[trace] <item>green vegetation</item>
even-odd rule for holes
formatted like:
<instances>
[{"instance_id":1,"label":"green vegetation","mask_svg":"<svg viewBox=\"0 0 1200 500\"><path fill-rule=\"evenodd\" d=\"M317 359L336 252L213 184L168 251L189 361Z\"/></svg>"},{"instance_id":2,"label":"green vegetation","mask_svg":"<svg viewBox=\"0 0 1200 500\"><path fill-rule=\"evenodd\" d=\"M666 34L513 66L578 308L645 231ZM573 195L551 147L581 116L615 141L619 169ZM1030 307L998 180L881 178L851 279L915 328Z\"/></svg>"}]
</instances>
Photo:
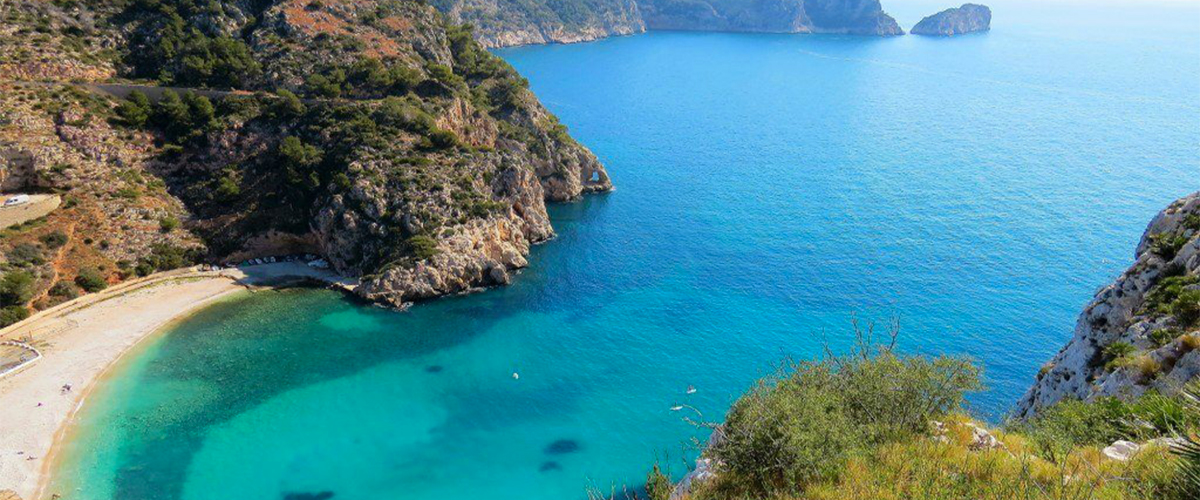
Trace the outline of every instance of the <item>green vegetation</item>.
<instances>
[{"instance_id":1,"label":"green vegetation","mask_svg":"<svg viewBox=\"0 0 1200 500\"><path fill-rule=\"evenodd\" d=\"M75 284L85 291L89 293L97 292L104 289L108 286L106 277L97 269L92 267L88 267L79 270L75 279Z\"/></svg>"},{"instance_id":2,"label":"green vegetation","mask_svg":"<svg viewBox=\"0 0 1200 500\"><path fill-rule=\"evenodd\" d=\"M39 239L47 248L56 249L64 245L68 242L68 236L60 231L56 230L41 237Z\"/></svg>"},{"instance_id":3,"label":"green vegetation","mask_svg":"<svg viewBox=\"0 0 1200 500\"><path fill-rule=\"evenodd\" d=\"M1200 285L1200 276L1173 276L1164 278L1147 294L1144 306L1144 310L1148 312L1172 315L1186 328L1200 324L1200 290L1193 288Z\"/></svg>"},{"instance_id":4,"label":"green vegetation","mask_svg":"<svg viewBox=\"0 0 1200 500\"><path fill-rule=\"evenodd\" d=\"M159 219L160 227L161 232L170 232L174 230L180 226L180 221L176 218L172 216L168 215Z\"/></svg>"},{"instance_id":5,"label":"green vegetation","mask_svg":"<svg viewBox=\"0 0 1200 500\"><path fill-rule=\"evenodd\" d=\"M118 116L122 119L123 123L131 127L138 128L144 127L150 118L152 110L151 104L147 96L143 93L139 91L133 91L130 95L127 100L121 102L115 110Z\"/></svg>"},{"instance_id":6,"label":"green vegetation","mask_svg":"<svg viewBox=\"0 0 1200 500\"><path fill-rule=\"evenodd\" d=\"M261 69L245 42L219 33L204 31L215 28L203 21L221 15L225 10L220 2L200 2L192 0L135 0L129 4L123 17L138 20L132 39L133 44L124 61L133 68L133 77L156 79L164 85L240 88L260 77Z\"/></svg>"},{"instance_id":7,"label":"green vegetation","mask_svg":"<svg viewBox=\"0 0 1200 500\"><path fill-rule=\"evenodd\" d=\"M72 283L62 281L58 281L50 288L49 293L51 296L66 300L77 298L79 295L79 289Z\"/></svg>"},{"instance_id":8,"label":"green vegetation","mask_svg":"<svg viewBox=\"0 0 1200 500\"><path fill-rule=\"evenodd\" d=\"M24 267L40 265L44 264L43 251L39 246L29 243L21 243L14 246L7 254L9 262L18 267Z\"/></svg>"},{"instance_id":9,"label":"green vegetation","mask_svg":"<svg viewBox=\"0 0 1200 500\"><path fill-rule=\"evenodd\" d=\"M20 306L7 306L0 308L0 327L8 326L14 324L27 318L30 316L30 312L26 307Z\"/></svg>"},{"instance_id":10,"label":"green vegetation","mask_svg":"<svg viewBox=\"0 0 1200 500\"><path fill-rule=\"evenodd\" d=\"M150 254L140 259L134 268L134 272L139 276L145 276L155 272L181 268L194 264L200 260L199 249L178 247L165 243L156 243L152 245Z\"/></svg>"},{"instance_id":11,"label":"green vegetation","mask_svg":"<svg viewBox=\"0 0 1200 500\"><path fill-rule=\"evenodd\" d=\"M1150 332L1148 336L1149 340L1157 347L1161 347L1171 342L1183 334L1182 330L1174 328L1160 328Z\"/></svg>"},{"instance_id":12,"label":"green vegetation","mask_svg":"<svg viewBox=\"0 0 1200 500\"><path fill-rule=\"evenodd\" d=\"M1200 231L1200 213L1193 213L1185 216L1183 223L1183 228L1194 231Z\"/></svg>"},{"instance_id":13,"label":"green vegetation","mask_svg":"<svg viewBox=\"0 0 1200 500\"><path fill-rule=\"evenodd\" d=\"M1150 251L1166 260L1170 260L1174 258L1182 247L1188 242L1188 238L1182 234L1178 233L1165 233L1150 234Z\"/></svg>"},{"instance_id":14,"label":"green vegetation","mask_svg":"<svg viewBox=\"0 0 1200 500\"><path fill-rule=\"evenodd\" d=\"M421 235L409 237L406 241L407 246L411 249L412 254L416 260L420 261L429 259L438 254L437 244L435 240L427 236Z\"/></svg>"},{"instance_id":15,"label":"green vegetation","mask_svg":"<svg viewBox=\"0 0 1200 500\"><path fill-rule=\"evenodd\" d=\"M890 348L861 343L851 354L787 365L776 375L763 380L734 404L727 417L722 440L709 450L711 456L725 464L719 481L709 486L709 498L756 498L802 492L808 484L836 478L848 459L882 445L927 433L931 420L942 418L960 407L965 393L979 388L979 370L966 359L948 357L930 358L899 355Z\"/></svg>"},{"instance_id":16,"label":"green vegetation","mask_svg":"<svg viewBox=\"0 0 1200 500\"><path fill-rule=\"evenodd\" d=\"M1102 350L1103 361L1106 367L1111 368L1123 359L1135 353L1137 350L1134 346L1126 342L1119 341L1111 343Z\"/></svg>"},{"instance_id":17,"label":"green vegetation","mask_svg":"<svg viewBox=\"0 0 1200 500\"><path fill-rule=\"evenodd\" d=\"M32 299L34 280L31 274L22 270L17 270L6 273L0 280L0 305L5 306L12 306L23 305Z\"/></svg>"},{"instance_id":18,"label":"green vegetation","mask_svg":"<svg viewBox=\"0 0 1200 500\"><path fill-rule=\"evenodd\" d=\"M25 305L32 299L34 292L34 277L23 269L7 272L0 280L0 328L21 321L31 314Z\"/></svg>"},{"instance_id":19,"label":"green vegetation","mask_svg":"<svg viewBox=\"0 0 1200 500\"><path fill-rule=\"evenodd\" d=\"M791 364L762 381L735 403L720 431L722 435L703 452L717 464L714 478L694 486L685 500L950 500L965 499L1092 500L1193 499L1200 491L1200 401L1189 395L1166 396L1151 392L1131 402L1102 397L1093 402L1065 401L1046 409L1032 420L1011 422L1003 429L986 430L961 412L964 393L978 388L978 369L962 358L908 356L862 341L850 354ZM1126 462L1108 459L1099 450L1117 440L1144 442L1163 436L1184 436L1188 441L1183 446L1148 445ZM673 488L657 465L647 476L645 491L650 500L667 499ZM1200 392L1200 382L1187 389Z\"/></svg>"}]
</instances>

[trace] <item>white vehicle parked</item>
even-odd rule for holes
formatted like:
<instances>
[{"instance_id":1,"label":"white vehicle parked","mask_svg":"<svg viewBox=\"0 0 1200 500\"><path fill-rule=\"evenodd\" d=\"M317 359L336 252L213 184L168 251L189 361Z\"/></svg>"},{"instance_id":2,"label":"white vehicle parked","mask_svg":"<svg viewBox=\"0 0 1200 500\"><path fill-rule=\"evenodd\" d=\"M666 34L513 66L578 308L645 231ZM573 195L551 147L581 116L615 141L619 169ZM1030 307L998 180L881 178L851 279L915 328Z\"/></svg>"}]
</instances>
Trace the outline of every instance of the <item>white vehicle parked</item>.
<instances>
[{"instance_id":1,"label":"white vehicle parked","mask_svg":"<svg viewBox=\"0 0 1200 500\"><path fill-rule=\"evenodd\" d=\"M9 197L4 203L3 206L13 206L22 204L28 202L30 198L29 195L23 194L13 196Z\"/></svg>"}]
</instances>

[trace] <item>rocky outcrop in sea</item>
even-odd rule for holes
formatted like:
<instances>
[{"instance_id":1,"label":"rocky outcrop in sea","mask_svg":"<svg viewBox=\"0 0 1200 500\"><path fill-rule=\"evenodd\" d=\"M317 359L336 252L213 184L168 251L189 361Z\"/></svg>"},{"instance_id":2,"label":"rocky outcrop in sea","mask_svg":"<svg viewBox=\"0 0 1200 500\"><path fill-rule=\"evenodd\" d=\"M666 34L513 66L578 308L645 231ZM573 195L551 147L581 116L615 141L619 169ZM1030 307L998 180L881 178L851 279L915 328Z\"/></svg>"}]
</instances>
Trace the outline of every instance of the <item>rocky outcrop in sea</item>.
<instances>
[{"instance_id":1,"label":"rocky outcrop in sea","mask_svg":"<svg viewBox=\"0 0 1200 500\"><path fill-rule=\"evenodd\" d=\"M1194 193L1171 204L1151 221L1134 254L1135 262L1111 284L1100 290L1080 315L1072 338L1064 348L1041 369L1034 384L1019 402L1016 412L1017 417L1030 417L1045 407L1067 398L1089 400L1102 396L1133 397L1152 389L1169 393L1200 375L1200 193Z\"/></svg>"},{"instance_id":2,"label":"rocky outcrop in sea","mask_svg":"<svg viewBox=\"0 0 1200 500\"><path fill-rule=\"evenodd\" d=\"M951 36L985 31L989 31L992 14L989 7L983 5L967 3L957 8L951 8L925 18L912 28L911 33L916 35L937 36Z\"/></svg>"}]
</instances>

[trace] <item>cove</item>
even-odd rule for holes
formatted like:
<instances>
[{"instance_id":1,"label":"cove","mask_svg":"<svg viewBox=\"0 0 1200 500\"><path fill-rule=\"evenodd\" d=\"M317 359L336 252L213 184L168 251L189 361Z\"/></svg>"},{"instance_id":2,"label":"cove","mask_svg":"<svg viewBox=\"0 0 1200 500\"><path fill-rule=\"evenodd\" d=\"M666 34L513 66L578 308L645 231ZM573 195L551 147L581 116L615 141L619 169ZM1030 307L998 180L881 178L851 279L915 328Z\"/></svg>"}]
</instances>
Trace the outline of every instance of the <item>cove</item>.
<instances>
[{"instance_id":1,"label":"cove","mask_svg":"<svg viewBox=\"0 0 1200 500\"><path fill-rule=\"evenodd\" d=\"M669 407L684 403L717 421L736 397L784 356L809 357L847 344L851 317L882 322L898 316L905 351L972 355L985 366L988 389L971 397L972 411L998 421L1068 337L1083 303L1126 264L1150 216L1173 199L1200 188L1200 41L1193 5L1147 10L1124 4L1077 7L1001 2L992 33L949 40L658 32L579 45L517 48L498 51L529 79L536 94L607 164L618 191L550 209L559 238L534 249L529 266L509 287L421 304L402 314L361 306L331 291L293 290L250 294L201 311L127 357L89 399L64 447L51 489L73 499L583 499L587 485L638 484L656 459L678 474L689 439L706 436ZM895 13L905 27L932 10Z\"/></svg>"}]
</instances>

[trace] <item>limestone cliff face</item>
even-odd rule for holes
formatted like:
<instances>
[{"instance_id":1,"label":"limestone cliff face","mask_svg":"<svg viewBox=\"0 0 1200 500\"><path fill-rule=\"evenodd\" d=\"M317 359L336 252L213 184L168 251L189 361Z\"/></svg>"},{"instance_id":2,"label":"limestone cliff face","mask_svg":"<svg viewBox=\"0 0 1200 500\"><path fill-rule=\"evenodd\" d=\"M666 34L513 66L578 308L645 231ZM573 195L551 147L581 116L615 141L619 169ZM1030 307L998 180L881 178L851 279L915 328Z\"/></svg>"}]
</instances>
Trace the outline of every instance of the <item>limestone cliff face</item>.
<instances>
[{"instance_id":1,"label":"limestone cliff face","mask_svg":"<svg viewBox=\"0 0 1200 500\"><path fill-rule=\"evenodd\" d=\"M532 2L512 0L433 0L433 4L455 22L473 24L478 41L486 48L551 43L573 43L644 32L646 28L635 0L613 0L586 2L567 0Z\"/></svg>"},{"instance_id":2,"label":"limestone cliff face","mask_svg":"<svg viewBox=\"0 0 1200 500\"><path fill-rule=\"evenodd\" d=\"M654 30L725 31L788 33L838 33L887 36L904 34L895 20L882 11L879 0L760 0L752 2L737 0L604 0L589 2L546 0L519 2L512 0L436 0L434 4L456 21L467 22L477 26L476 34L481 43L491 47L546 43L569 43Z\"/></svg>"},{"instance_id":3,"label":"limestone cliff face","mask_svg":"<svg viewBox=\"0 0 1200 500\"><path fill-rule=\"evenodd\" d=\"M1035 383L1018 404L1017 417L1030 417L1040 409L1065 398L1090 399L1100 396L1135 396L1151 388L1169 392L1200 374L1200 284L1200 193L1195 193L1173 203L1153 219L1135 253L1135 263L1112 283L1099 291L1080 316L1072 340L1041 370Z\"/></svg>"},{"instance_id":4,"label":"limestone cliff face","mask_svg":"<svg viewBox=\"0 0 1200 500\"><path fill-rule=\"evenodd\" d=\"M642 0L640 4L649 29L794 33L842 33L868 35L900 35L904 32L891 17L884 13L878 0L767 0L755 2L742 2L730 0Z\"/></svg>"},{"instance_id":5,"label":"limestone cliff face","mask_svg":"<svg viewBox=\"0 0 1200 500\"><path fill-rule=\"evenodd\" d=\"M990 8L983 5L973 4L965 4L958 8L951 8L925 18L912 28L911 34L933 36L952 36L989 30L992 14Z\"/></svg>"}]
</instances>

